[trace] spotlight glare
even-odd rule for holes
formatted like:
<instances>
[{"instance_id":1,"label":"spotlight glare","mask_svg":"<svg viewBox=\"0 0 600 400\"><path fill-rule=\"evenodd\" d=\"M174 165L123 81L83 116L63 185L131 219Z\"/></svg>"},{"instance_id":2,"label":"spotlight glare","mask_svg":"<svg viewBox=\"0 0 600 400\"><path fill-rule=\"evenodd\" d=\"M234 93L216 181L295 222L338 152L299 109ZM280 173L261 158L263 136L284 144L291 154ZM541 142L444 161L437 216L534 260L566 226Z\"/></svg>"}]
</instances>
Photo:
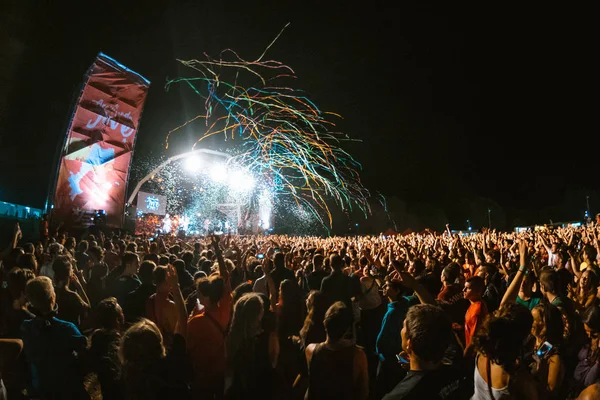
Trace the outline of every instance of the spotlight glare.
<instances>
[{"instance_id":1,"label":"spotlight glare","mask_svg":"<svg viewBox=\"0 0 600 400\"><path fill-rule=\"evenodd\" d=\"M237 191L244 192L248 192L252 190L255 185L255 180L253 176L247 172L239 169L238 169L231 172L228 178L228 183L231 189Z\"/></svg>"},{"instance_id":2,"label":"spotlight glare","mask_svg":"<svg viewBox=\"0 0 600 400\"><path fill-rule=\"evenodd\" d=\"M225 165L221 164L215 164L210 170L210 178L215 182L219 183L224 182L227 178L227 170Z\"/></svg>"},{"instance_id":3,"label":"spotlight glare","mask_svg":"<svg viewBox=\"0 0 600 400\"><path fill-rule=\"evenodd\" d=\"M202 165L202 160L197 156L189 156L185 161L184 165L184 169L188 172L193 173L197 172L201 169Z\"/></svg>"}]
</instances>

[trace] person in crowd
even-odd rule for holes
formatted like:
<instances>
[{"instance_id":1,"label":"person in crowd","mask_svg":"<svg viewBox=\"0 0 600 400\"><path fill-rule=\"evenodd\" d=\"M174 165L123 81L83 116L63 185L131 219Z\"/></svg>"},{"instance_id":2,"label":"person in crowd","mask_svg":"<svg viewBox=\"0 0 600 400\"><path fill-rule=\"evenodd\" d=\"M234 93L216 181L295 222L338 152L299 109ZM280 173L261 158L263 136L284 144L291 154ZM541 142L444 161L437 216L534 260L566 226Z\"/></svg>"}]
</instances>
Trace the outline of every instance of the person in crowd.
<instances>
[{"instance_id":1,"label":"person in crowd","mask_svg":"<svg viewBox=\"0 0 600 400\"><path fill-rule=\"evenodd\" d=\"M324 257L321 253L316 253L312 259L312 270L307 274L306 278L309 290L320 290L323 279L329 275L323 268Z\"/></svg>"},{"instance_id":2,"label":"person in crowd","mask_svg":"<svg viewBox=\"0 0 600 400\"><path fill-rule=\"evenodd\" d=\"M194 290L194 280L192 274L191 276L186 267L185 261L178 259L173 264L177 272L179 279L179 284L185 297Z\"/></svg>"},{"instance_id":3,"label":"person in crowd","mask_svg":"<svg viewBox=\"0 0 600 400\"><path fill-rule=\"evenodd\" d=\"M81 325L91 308L89 299L79 279L75 274L71 262L70 256L60 256L55 259L53 265L55 290L56 296L56 302L58 306L58 318L72 323L77 326ZM74 286L76 290L71 290L70 285Z\"/></svg>"},{"instance_id":4,"label":"person in crowd","mask_svg":"<svg viewBox=\"0 0 600 400\"><path fill-rule=\"evenodd\" d=\"M153 282L153 272L157 267L155 263L146 259L139 267L138 275L141 282L141 285L126 295L122 306L124 311L125 317L128 322L133 322L146 317L146 302L149 297L156 292L156 287Z\"/></svg>"},{"instance_id":5,"label":"person in crowd","mask_svg":"<svg viewBox=\"0 0 600 400\"><path fill-rule=\"evenodd\" d=\"M185 400L190 398L189 386L185 380L185 375L180 374L180 369L172 367L174 363L184 364L185 355L178 355L174 357L172 353L167 354L159 328L151 320L143 319L126 329L120 342L119 353L124 387L124 395L126 399L141 399L158 400L171 398Z\"/></svg>"},{"instance_id":6,"label":"person in crowd","mask_svg":"<svg viewBox=\"0 0 600 400\"><path fill-rule=\"evenodd\" d=\"M462 325L464 321L465 314L468 307L469 303L464 297L463 292L463 286L460 282L461 272L461 268L459 264L455 263L449 263L442 271L441 275L442 289L437 296L438 303L445 308L451 317L453 322Z\"/></svg>"},{"instance_id":7,"label":"person in crowd","mask_svg":"<svg viewBox=\"0 0 600 400\"><path fill-rule=\"evenodd\" d=\"M533 288L537 283L537 281L534 274L528 272L524 277L519 289L518 296L517 294L516 302L526 307L531 310L540 303L541 297L538 293L534 293Z\"/></svg>"},{"instance_id":8,"label":"person in crowd","mask_svg":"<svg viewBox=\"0 0 600 400\"><path fill-rule=\"evenodd\" d=\"M532 330L533 318L529 310L520 304L506 303L501 308L488 318L477 333L473 340L476 353L474 376L474 393L471 400L539 399L540 397L534 378L524 364L523 355L523 344Z\"/></svg>"},{"instance_id":9,"label":"person in crowd","mask_svg":"<svg viewBox=\"0 0 600 400\"><path fill-rule=\"evenodd\" d=\"M51 280L54 276L53 268L52 268L54 260L59 256L63 254L65 248L59 243L51 243L48 248L48 251L44 258L44 261L40 269L40 276L48 276Z\"/></svg>"},{"instance_id":10,"label":"person in crowd","mask_svg":"<svg viewBox=\"0 0 600 400\"><path fill-rule=\"evenodd\" d=\"M194 262L194 253L190 251L184 251L180 259L184 261L186 271L193 277L197 270L196 266L198 261Z\"/></svg>"},{"instance_id":11,"label":"person in crowd","mask_svg":"<svg viewBox=\"0 0 600 400\"><path fill-rule=\"evenodd\" d=\"M359 399L364 400L368 398L369 392L368 369L366 356L363 350L355 345L347 342L343 338L352 330L353 318L352 311L344 302L338 301L331 306L326 313L324 322L327 335L326 341L318 344L310 344L305 350L309 374L309 383L306 395L306 400L327 399Z\"/></svg>"},{"instance_id":12,"label":"person in crowd","mask_svg":"<svg viewBox=\"0 0 600 400\"><path fill-rule=\"evenodd\" d=\"M305 317L305 304L299 287L294 281L286 279L282 281L279 290L278 302L275 307L277 326L277 331L279 339L279 355L278 366L285 381L289 383L288 387L291 387L298 373L297 369L298 363L298 347L293 338L298 337L299 333L302 328Z\"/></svg>"},{"instance_id":13,"label":"person in crowd","mask_svg":"<svg viewBox=\"0 0 600 400\"><path fill-rule=\"evenodd\" d=\"M246 282L239 284L232 292L232 303L234 306L236 302L245 294L253 292L253 288L251 284L247 282Z\"/></svg>"},{"instance_id":14,"label":"person in crowd","mask_svg":"<svg viewBox=\"0 0 600 400\"><path fill-rule=\"evenodd\" d=\"M39 397L53 399L84 399L88 397L84 387L80 357L86 349L87 341L74 324L56 318L56 296L51 280L47 277L36 277L27 283L26 296L33 308L35 318L22 322L21 331L25 356L31 368L31 382L27 392L32 398Z\"/></svg>"},{"instance_id":15,"label":"person in crowd","mask_svg":"<svg viewBox=\"0 0 600 400\"><path fill-rule=\"evenodd\" d=\"M439 307L427 303L410 307L404 320L401 335L403 353L398 357L399 363L408 363L409 370L403 380L384 396L384 400L417 399L459 399L464 398L465 389L462 376L459 371L441 363L445 353L453 338L452 323L447 314Z\"/></svg>"},{"instance_id":16,"label":"person in crowd","mask_svg":"<svg viewBox=\"0 0 600 400\"><path fill-rule=\"evenodd\" d=\"M360 344L364 346L367 356L372 359L370 365L376 365L376 353L375 348L377 337L385 309L384 308L379 284L375 276L376 270L371 270L368 265L368 262L365 257L364 262L361 262L362 268L362 277L360 277L360 287L361 291L358 297L358 305L360 309L360 329L361 335Z\"/></svg>"},{"instance_id":17,"label":"person in crowd","mask_svg":"<svg viewBox=\"0 0 600 400\"><path fill-rule=\"evenodd\" d=\"M257 343L258 337L261 332L261 323L264 313L264 306L261 297L254 293L246 293L235 304L232 318L231 327L226 339L225 352L227 356L225 380L225 394L228 399L260 398L263 391L263 372L256 368L256 358L261 356L257 354Z\"/></svg>"},{"instance_id":18,"label":"person in crowd","mask_svg":"<svg viewBox=\"0 0 600 400\"><path fill-rule=\"evenodd\" d=\"M597 298L599 282L598 276L592 268L586 268L581 274L577 285L574 290L569 293L572 300L577 311L581 313L593 304L597 302Z\"/></svg>"},{"instance_id":19,"label":"person in crowd","mask_svg":"<svg viewBox=\"0 0 600 400\"><path fill-rule=\"evenodd\" d=\"M564 336L563 350L570 368L572 361L574 364L579 348L585 343L585 333L583 330L581 319L577 314L575 306L563 290L558 272L550 269L545 269L540 274L540 287L542 294L549 303L557 307L561 312L563 316L564 326Z\"/></svg>"},{"instance_id":20,"label":"person in crowd","mask_svg":"<svg viewBox=\"0 0 600 400\"><path fill-rule=\"evenodd\" d=\"M493 312L499 307L501 299L502 299L503 291L498 281L499 276L497 268L493 265L487 264L479 266L475 274L484 280L485 288L482 298L486 305L488 312Z\"/></svg>"},{"instance_id":21,"label":"person in crowd","mask_svg":"<svg viewBox=\"0 0 600 400\"><path fill-rule=\"evenodd\" d=\"M89 245L88 241L82 239L77 247L78 250L74 253L74 257L77 261L77 265L78 270L86 271L89 269L90 257L88 253Z\"/></svg>"},{"instance_id":22,"label":"person in crowd","mask_svg":"<svg viewBox=\"0 0 600 400\"><path fill-rule=\"evenodd\" d=\"M212 242L218 263L219 274L200 279L197 283L197 299L203 307L201 312L199 306L188 321L186 337L186 345L191 361L194 375L193 392L205 398L222 398L224 391L224 379L226 366L225 353L225 339L232 309L232 300L229 276L219 243L219 236L214 236Z\"/></svg>"},{"instance_id":23,"label":"person in crowd","mask_svg":"<svg viewBox=\"0 0 600 400\"><path fill-rule=\"evenodd\" d=\"M33 271L26 269L14 268L8 273L7 282L7 286L12 302L11 306L5 310L5 314L3 317L5 320L6 331L4 335L6 338L21 339L21 333L20 329L23 321L32 319L36 316L28 310L27 306L28 302L26 295L26 284L35 277Z\"/></svg>"},{"instance_id":24,"label":"person in crowd","mask_svg":"<svg viewBox=\"0 0 600 400\"><path fill-rule=\"evenodd\" d=\"M592 304L584 311L583 318L584 328L589 341L586 345L582 347L578 355L578 363L574 372L574 380L571 395L574 397L585 388L599 381L600 381L600 307L596 304Z\"/></svg>"},{"instance_id":25,"label":"person in crowd","mask_svg":"<svg viewBox=\"0 0 600 400\"><path fill-rule=\"evenodd\" d=\"M536 306L531 312L533 319L533 324L531 332L535 340L533 355L535 362L532 367L532 372L538 383L539 387L539 392L543 398L553 398L560 399L566 396L561 390L565 374L564 358L562 354L563 332L563 320L560 310L556 307L550 304L544 302Z\"/></svg>"},{"instance_id":26,"label":"person in crowd","mask_svg":"<svg viewBox=\"0 0 600 400\"><path fill-rule=\"evenodd\" d=\"M133 291L139 287L141 283L137 275L139 264L139 259L138 255L132 252L126 252L122 258L122 268L117 267L113 272L114 272L112 280L110 274L108 278L110 280L107 284L107 295L117 298L118 302L121 303L125 300L127 294Z\"/></svg>"},{"instance_id":27,"label":"person in crowd","mask_svg":"<svg viewBox=\"0 0 600 400\"><path fill-rule=\"evenodd\" d=\"M329 259L330 260L331 274L322 280L321 291L329 298L330 304L339 301L343 301L348 307L352 306L351 298L353 293L357 292L356 287L359 283L359 282L342 273L343 264L343 260L341 256L337 254L332 254ZM357 285L354 288L353 285Z\"/></svg>"},{"instance_id":28,"label":"person in crowd","mask_svg":"<svg viewBox=\"0 0 600 400\"><path fill-rule=\"evenodd\" d=\"M125 392L121 375L121 367L118 355L119 344L121 339L121 332L124 327L124 316L122 310L115 297L106 298L99 302L94 311L93 316L93 326L95 329L90 338L90 345L89 350L86 356L87 370L96 374L98 378L103 399L112 399L119 400L125 398Z\"/></svg>"},{"instance_id":29,"label":"person in crowd","mask_svg":"<svg viewBox=\"0 0 600 400\"><path fill-rule=\"evenodd\" d=\"M90 300L90 304L93 308L101 301L107 297L106 292L106 279L108 275L108 266L104 263L95 263L91 268L88 282L86 291ZM90 250L90 254L92 253Z\"/></svg>"},{"instance_id":30,"label":"person in crowd","mask_svg":"<svg viewBox=\"0 0 600 400\"><path fill-rule=\"evenodd\" d=\"M328 308L328 301L325 295L319 291L311 291L308 296L306 302L306 307L308 311L304 324L300 332L300 340L302 348L304 349L311 343L319 343L325 341L326 337L324 322L325 314Z\"/></svg>"},{"instance_id":31,"label":"person in crowd","mask_svg":"<svg viewBox=\"0 0 600 400\"><path fill-rule=\"evenodd\" d=\"M0 339L0 399L3 400L15 398L19 398L20 394L18 388L15 390L10 387L10 383L9 382L6 388L4 381L8 372L14 368L14 364L21 354L23 347L23 342L18 339L4 339Z\"/></svg>"},{"instance_id":32,"label":"person in crowd","mask_svg":"<svg viewBox=\"0 0 600 400\"><path fill-rule=\"evenodd\" d=\"M276 293L278 296L278 289L283 281L287 279L296 282L294 272L286 267L285 262L285 254L280 251L279 252L275 252L272 259L273 263L273 269L270 273L271 278L272 278L275 285Z\"/></svg>"},{"instance_id":33,"label":"person in crowd","mask_svg":"<svg viewBox=\"0 0 600 400\"><path fill-rule=\"evenodd\" d=\"M37 275L39 274L38 267L38 263L36 258L34 254L32 253L23 253L25 254L20 255L17 260L17 266L22 269L27 269L33 272L33 273Z\"/></svg>"},{"instance_id":34,"label":"person in crowd","mask_svg":"<svg viewBox=\"0 0 600 400\"><path fill-rule=\"evenodd\" d=\"M465 281L464 290L463 288L464 298L470 302L470 305L465 315L464 333L465 339L465 353L468 353L473 338L477 331L484 321L488 313L487 307L482 298L483 293L485 289L485 280L479 276L473 276Z\"/></svg>"},{"instance_id":35,"label":"person in crowd","mask_svg":"<svg viewBox=\"0 0 600 400\"><path fill-rule=\"evenodd\" d=\"M158 266L153 271L153 280L156 287L156 293L150 296L146 302L146 314L150 320L154 322L160 329L166 347L170 348L175 334L185 335L187 323L187 314L180 286L176 268L172 266L166 267Z\"/></svg>"},{"instance_id":36,"label":"person in crowd","mask_svg":"<svg viewBox=\"0 0 600 400\"><path fill-rule=\"evenodd\" d=\"M401 331L404 319L409 308L413 305L419 302L414 296L407 296L410 290L404 286L400 280L389 279L383 286L383 295L388 299L387 310L382 321L381 328L376 341L376 350L379 357L379 363L377 371L377 379L379 390L382 394L390 391L405 375L405 371L397 361L396 357L402 350L402 343L401 338L397 333Z\"/></svg>"}]
</instances>

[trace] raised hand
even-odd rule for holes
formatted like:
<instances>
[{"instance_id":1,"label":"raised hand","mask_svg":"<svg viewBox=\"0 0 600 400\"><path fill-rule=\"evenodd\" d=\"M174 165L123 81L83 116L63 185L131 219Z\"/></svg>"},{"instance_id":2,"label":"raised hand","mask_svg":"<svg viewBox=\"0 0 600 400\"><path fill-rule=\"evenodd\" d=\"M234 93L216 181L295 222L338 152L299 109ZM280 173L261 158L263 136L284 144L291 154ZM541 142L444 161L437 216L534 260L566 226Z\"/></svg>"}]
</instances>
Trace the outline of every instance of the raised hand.
<instances>
[{"instance_id":1,"label":"raised hand","mask_svg":"<svg viewBox=\"0 0 600 400\"><path fill-rule=\"evenodd\" d=\"M167 274L166 281L168 285L171 289L176 288L179 283L178 275L177 272L176 268L172 265L168 265L168 270Z\"/></svg>"},{"instance_id":2,"label":"raised hand","mask_svg":"<svg viewBox=\"0 0 600 400\"><path fill-rule=\"evenodd\" d=\"M520 262L520 266L524 266L525 267L527 266L526 261L527 263L527 250L528 244L526 240L523 239L519 241L519 248Z\"/></svg>"}]
</instances>

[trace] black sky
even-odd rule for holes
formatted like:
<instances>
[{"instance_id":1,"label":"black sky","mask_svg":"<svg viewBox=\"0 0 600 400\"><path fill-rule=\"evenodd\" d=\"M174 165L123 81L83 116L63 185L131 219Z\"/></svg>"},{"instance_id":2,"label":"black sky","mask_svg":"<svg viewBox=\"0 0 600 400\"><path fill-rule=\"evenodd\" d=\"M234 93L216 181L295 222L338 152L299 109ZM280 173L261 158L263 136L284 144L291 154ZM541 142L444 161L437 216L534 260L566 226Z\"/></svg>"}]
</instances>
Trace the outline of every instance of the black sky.
<instances>
[{"instance_id":1,"label":"black sky","mask_svg":"<svg viewBox=\"0 0 600 400\"><path fill-rule=\"evenodd\" d=\"M91 8L79 3L56 5L15 2L5 5L2 23L3 86L0 90L0 154L3 172L0 177L0 200L42 207L57 142L62 138L72 98L95 55L101 50L152 81L137 141L134 163L162 154L165 134L198 112L198 102L182 87L164 91L165 78L184 74L175 59L201 58L204 52L215 56L223 48L233 48L248 60L257 56L287 22L292 22L268 55L293 67L298 77L297 84L323 109L343 114L339 128L363 143L345 146L364 166L363 180L367 188L414 203L445 204L464 195L486 197L507 208L526 209L560 205L569 194L591 194L593 203L600 185L596 176L597 123L593 120L597 107L594 59L593 26L586 22L586 10L460 5L446 3L371 1L354 4L350 2L265 1L251 2L145 1L106 1ZM193 128L179 133L169 152L179 152L194 141ZM582 209L564 210L556 218L575 218Z\"/></svg>"}]
</instances>

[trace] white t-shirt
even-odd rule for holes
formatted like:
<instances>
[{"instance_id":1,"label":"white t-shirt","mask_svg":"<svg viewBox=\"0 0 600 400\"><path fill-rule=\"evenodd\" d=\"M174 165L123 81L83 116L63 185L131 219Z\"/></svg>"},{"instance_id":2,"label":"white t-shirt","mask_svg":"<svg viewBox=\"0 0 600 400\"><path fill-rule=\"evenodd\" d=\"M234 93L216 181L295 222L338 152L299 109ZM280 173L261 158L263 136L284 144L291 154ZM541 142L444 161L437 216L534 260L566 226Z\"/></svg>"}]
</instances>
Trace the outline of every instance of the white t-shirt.
<instances>
[{"instance_id":1,"label":"white t-shirt","mask_svg":"<svg viewBox=\"0 0 600 400\"><path fill-rule=\"evenodd\" d=\"M376 280L372 277L367 277L362 279L361 280L361 290L362 294L359 298L359 306L361 310L369 310L377 308L381 304L382 300L379 291L379 286Z\"/></svg>"},{"instance_id":2,"label":"white t-shirt","mask_svg":"<svg viewBox=\"0 0 600 400\"><path fill-rule=\"evenodd\" d=\"M40 276L44 276L48 277L53 280L54 276L54 270L53 272L52 264L44 264L40 269Z\"/></svg>"}]
</instances>

